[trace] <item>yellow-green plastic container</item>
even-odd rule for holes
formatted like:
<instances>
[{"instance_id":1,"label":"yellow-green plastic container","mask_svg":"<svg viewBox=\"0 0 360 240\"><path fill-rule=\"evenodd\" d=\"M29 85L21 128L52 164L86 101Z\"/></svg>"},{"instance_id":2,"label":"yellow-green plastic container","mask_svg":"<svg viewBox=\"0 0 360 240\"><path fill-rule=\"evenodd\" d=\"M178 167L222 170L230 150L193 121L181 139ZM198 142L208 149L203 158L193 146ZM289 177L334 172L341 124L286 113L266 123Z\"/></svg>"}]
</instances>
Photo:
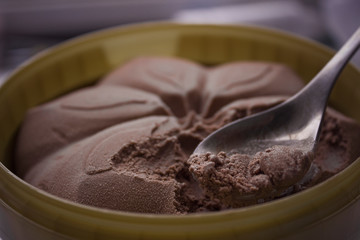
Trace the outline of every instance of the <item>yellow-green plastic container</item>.
<instances>
[{"instance_id":1,"label":"yellow-green plastic container","mask_svg":"<svg viewBox=\"0 0 360 240\"><path fill-rule=\"evenodd\" d=\"M238 60L264 60L284 63L292 68L306 81L310 80L332 55L333 51L313 42L280 32L247 26L199 25L187 25L168 23L153 23L109 29L77 38L50 49L38 55L17 69L0 89L0 235L4 240L11 239L148 239L331 239L360 239L360 159L336 176L310 189L288 197L268 203L235 210L211 213L176 216L126 213L88 207L57 198L33 187L20 179L11 172L11 156L13 139L27 109L74 89L92 83L114 68L134 57L147 55L184 57L207 65L211 65ZM332 94L331 103L337 109L360 122L360 72L353 67L348 66L338 82Z\"/></svg>"}]
</instances>

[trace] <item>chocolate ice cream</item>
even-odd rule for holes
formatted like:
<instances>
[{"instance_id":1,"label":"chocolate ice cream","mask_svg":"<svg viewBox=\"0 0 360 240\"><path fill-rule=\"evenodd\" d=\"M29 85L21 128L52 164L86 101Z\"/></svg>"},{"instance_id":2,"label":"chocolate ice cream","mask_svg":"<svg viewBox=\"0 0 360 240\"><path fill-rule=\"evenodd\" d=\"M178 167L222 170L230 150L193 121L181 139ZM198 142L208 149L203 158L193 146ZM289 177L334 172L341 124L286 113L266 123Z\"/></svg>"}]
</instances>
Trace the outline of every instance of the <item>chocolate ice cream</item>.
<instances>
[{"instance_id":1,"label":"chocolate ice cream","mask_svg":"<svg viewBox=\"0 0 360 240\"><path fill-rule=\"evenodd\" d=\"M225 192L234 190L250 192L259 187L265 192L281 190L281 197L303 190L329 178L343 169L360 155L360 124L328 108L318 148L311 168L304 179L298 179L291 188L282 189L281 181L303 169L297 163L297 157L289 157L286 163L275 157L282 147L274 147L265 155L278 162L277 167L282 168L287 163L292 164L294 171L278 175L277 169L269 168L259 155L245 157L246 161L241 161L242 165L235 165L238 155L229 156L225 153L207 155L205 159L189 158L198 143L213 131L232 121L269 108L280 103L301 89L303 84L299 77L287 67L279 64L262 62L235 62L213 67L207 67L182 59L159 57L141 57L133 60L115 70L93 86L77 90L52 101L31 109L27 114L18 135L15 152L16 173L31 184L54 195L83 204L110 209L143 213L174 214L222 210L257 203L254 198L242 199L235 203L228 201ZM269 201L280 196L270 194L260 201ZM250 185L242 184L242 178L249 180ZM197 171L194 164L203 166L202 170Z\"/></svg>"},{"instance_id":2,"label":"chocolate ice cream","mask_svg":"<svg viewBox=\"0 0 360 240\"><path fill-rule=\"evenodd\" d=\"M296 144L286 145L275 145L266 149L265 151L260 151L253 155L242 153L232 153L221 152L217 154L213 154L209 153L197 155L197 154L192 155L188 161L190 165L189 170L193 174L207 194L213 198L217 198L227 205L233 207L239 207L259 202L273 199L280 195L285 191L299 182L307 172L310 166L312 159L312 154L304 147Z\"/></svg>"}]
</instances>

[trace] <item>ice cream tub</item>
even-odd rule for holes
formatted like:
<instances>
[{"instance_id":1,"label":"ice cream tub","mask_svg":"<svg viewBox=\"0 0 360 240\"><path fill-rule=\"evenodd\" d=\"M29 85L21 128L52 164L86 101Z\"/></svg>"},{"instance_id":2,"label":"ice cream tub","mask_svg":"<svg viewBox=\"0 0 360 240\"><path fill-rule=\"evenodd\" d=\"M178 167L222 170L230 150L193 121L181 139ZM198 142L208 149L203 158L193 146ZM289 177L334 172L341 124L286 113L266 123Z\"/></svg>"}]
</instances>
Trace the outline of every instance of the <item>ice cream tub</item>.
<instances>
[{"instance_id":1,"label":"ice cream tub","mask_svg":"<svg viewBox=\"0 0 360 240\"><path fill-rule=\"evenodd\" d=\"M116 67L137 56L174 56L192 60L202 64L211 66L232 61L248 60L271 61L285 64L291 68L305 81L309 81L333 55L333 51L317 43L283 32L251 26L209 25L194 25L167 23L149 23L108 29L78 37L40 53L15 70L0 89L0 235L2 239L306 239L324 238L329 239L360 239L358 224L360 216L360 159L356 160L342 172L320 184L296 194L275 201L248 207L218 212L183 215L165 215L139 214L108 210L78 204L53 196L26 183L12 172L13 141L27 109L83 86L89 85ZM360 71L350 65L345 68L331 96L330 104L339 111L360 122L360 112L357 107L360 102Z\"/></svg>"}]
</instances>

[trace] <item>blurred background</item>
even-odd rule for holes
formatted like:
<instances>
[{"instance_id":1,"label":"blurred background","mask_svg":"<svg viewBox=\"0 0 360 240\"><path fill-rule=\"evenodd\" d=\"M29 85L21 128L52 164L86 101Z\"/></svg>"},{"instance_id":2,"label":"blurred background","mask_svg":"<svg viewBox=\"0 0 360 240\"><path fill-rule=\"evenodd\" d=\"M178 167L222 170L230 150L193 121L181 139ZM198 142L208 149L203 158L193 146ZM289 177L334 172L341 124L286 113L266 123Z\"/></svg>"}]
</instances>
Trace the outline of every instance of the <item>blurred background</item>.
<instances>
[{"instance_id":1,"label":"blurred background","mask_svg":"<svg viewBox=\"0 0 360 240\"><path fill-rule=\"evenodd\" d=\"M360 25L360 0L354 0L120 0L64 0L60 1L52 0L0 0L0 85L4 82L5 76L17 66L33 55L42 50L65 40L84 33L108 27L139 22L154 21L168 21L188 23L251 24L284 30L321 42L335 49L339 48L343 43ZM360 55L358 52L352 62L360 68Z\"/></svg>"}]
</instances>

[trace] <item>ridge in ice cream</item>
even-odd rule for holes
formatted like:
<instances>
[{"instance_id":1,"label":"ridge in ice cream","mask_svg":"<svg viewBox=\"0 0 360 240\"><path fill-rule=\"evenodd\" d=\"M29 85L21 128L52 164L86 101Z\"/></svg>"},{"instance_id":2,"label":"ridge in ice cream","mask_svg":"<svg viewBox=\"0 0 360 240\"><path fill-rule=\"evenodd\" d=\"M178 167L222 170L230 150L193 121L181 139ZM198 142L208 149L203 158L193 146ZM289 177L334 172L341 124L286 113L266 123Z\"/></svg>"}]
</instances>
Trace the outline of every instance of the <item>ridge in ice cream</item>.
<instances>
[{"instance_id":1,"label":"ridge in ice cream","mask_svg":"<svg viewBox=\"0 0 360 240\"><path fill-rule=\"evenodd\" d=\"M317 150L311 168L305 177L282 191L281 196L264 193L273 192L281 178L290 174L285 163L279 165L281 169L272 169L264 162L255 157L240 165L235 156L228 156L224 153L196 158L189 158L198 143L215 130L234 120L265 110L284 101L303 87L301 79L289 68L280 64L264 62L234 62L212 67L208 67L183 59L164 57L141 57L130 61L102 78L95 85L77 90L29 110L19 131L16 143L15 156L16 173L27 182L53 195L87 205L115 210L145 213L168 214L179 214L229 209L251 205L289 195L318 184L341 171L360 155L360 124L330 108L327 109ZM246 191L259 191L265 194L263 198L241 199L235 203L226 197L234 188ZM274 157L281 149L275 147L265 154ZM286 160L291 163L296 158Z\"/></svg>"}]
</instances>

